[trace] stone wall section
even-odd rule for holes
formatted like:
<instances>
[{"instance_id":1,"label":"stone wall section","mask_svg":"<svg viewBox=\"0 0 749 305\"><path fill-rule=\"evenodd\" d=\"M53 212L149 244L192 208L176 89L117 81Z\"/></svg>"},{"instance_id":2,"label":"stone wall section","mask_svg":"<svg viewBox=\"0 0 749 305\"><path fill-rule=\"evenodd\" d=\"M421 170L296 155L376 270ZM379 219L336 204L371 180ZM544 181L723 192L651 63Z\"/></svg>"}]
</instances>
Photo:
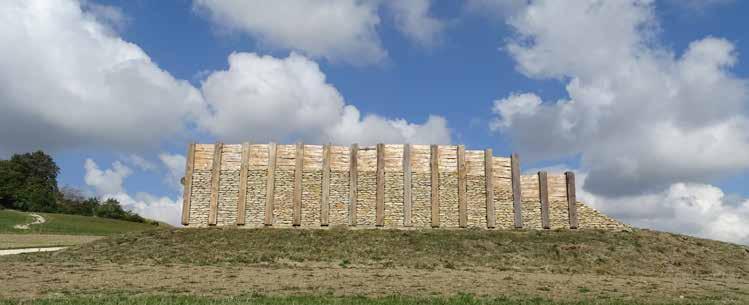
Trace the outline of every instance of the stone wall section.
<instances>
[{"instance_id":1,"label":"stone wall section","mask_svg":"<svg viewBox=\"0 0 749 305\"><path fill-rule=\"evenodd\" d=\"M431 185L430 162L430 145L411 145L411 152L412 188L412 219L411 217L412 226L416 228L426 228L431 227Z\"/></svg>"},{"instance_id":2,"label":"stone wall section","mask_svg":"<svg viewBox=\"0 0 749 305\"><path fill-rule=\"evenodd\" d=\"M210 200L211 188L210 190L211 178L211 170L199 170L195 169L193 173L193 185L191 193L191 199L189 223L189 227L203 227L208 225L208 219Z\"/></svg>"},{"instance_id":3,"label":"stone wall section","mask_svg":"<svg viewBox=\"0 0 749 305\"><path fill-rule=\"evenodd\" d=\"M472 150L465 150L466 180L466 199L467 227L487 228L486 209L486 184L484 164L484 151Z\"/></svg>"},{"instance_id":4,"label":"stone wall section","mask_svg":"<svg viewBox=\"0 0 749 305\"><path fill-rule=\"evenodd\" d=\"M360 146L358 153L358 176L356 212L357 226L375 226L376 222L376 167L377 165L376 146Z\"/></svg>"},{"instance_id":5,"label":"stone wall section","mask_svg":"<svg viewBox=\"0 0 749 305\"><path fill-rule=\"evenodd\" d=\"M580 229L593 229L616 230L620 231L623 230L630 230L631 227L615 220L601 213L595 209L580 202L576 203Z\"/></svg>"},{"instance_id":6,"label":"stone wall section","mask_svg":"<svg viewBox=\"0 0 749 305\"><path fill-rule=\"evenodd\" d=\"M385 183L384 194L384 199L383 222L384 226L392 228L397 227L402 227L404 224L404 193L403 154L404 152L403 145L384 145L384 179Z\"/></svg>"},{"instance_id":7,"label":"stone wall section","mask_svg":"<svg viewBox=\"0 0 749 305\"><path fill-rule=\"evenodd\" d=\"M569 228L569 208L566 196L566 178L564 174L548 174L547 178L549 194L549 203L550 229L560 229ZM580 218L578 214L578 221Z\"/></svg>"},{"instance_id":8,"label":"stone wall section","mask_svg":"<svg viewBox=\"0 0 749 305\"><path fill-rule=\"evenodd\" d=\"M321 209L322 183L322 175L323 145L305 145L303 157L302 191L301 204L301 221L300 225L306 227L321 227L320 217Z\"/></svg>"},{"instance_id":9,"label":"stone wall section","mask_svg":"<svg viewBox=\"0 0 749 305\"><path fill-rule=\"evenodd\" d=\"M331 169L330 180L329 211L329 226L347 226L350 224L349 219L349 208L350 204L349 191L349 173L346 171L332 171Z\"/></svg>"},{"instance_id":10,"label":"stone wall section","mask_svg":"<svg viewBox=\"0 0 749 305\"><path fill-rule=\"evenodd\" d=\"M514 228L514 216L511 174L510 158L499 157L495 156L493 159L493 179L496 226L497 229L510 229Z\"/></svg>"},{"instance_id":11,"label":"stone wall section","mask_svg":"<svg viewBox=\"0 0 749 305\"><path fill-rule=\"evenodd\" d=\"M270 144L251 144L249 148L244 228L264 227ZM301 181L301 226L307 228L321 228L321 216L323 145L304 145ZM274 227L291 227L294 213L293 198L296 163L296 145L277 145L273 200L274 204L272 223ZM329 226L350 226L350 182L349 178L350 146L330 146L330 189L328 207ZM431 195L430 145L411 145L411 223L414 228L431 228ZM188 227L207 227L210 207L214 144L198 144L195 145ZM384 200L383 219L385 228L402 228L404 223L403 145L384 145ZM229 144L222 147L218 193L217 226L236 226L242 144ZM439 145L439 206L440 228L457 228L459 224L457 145ZM377 146L360 146L358 152L357 227L375 227L376 213ZM467 150L465 154L466 174L466 214L468 227L486 228L486 182L484 164L484 150ZM492 166L496 229L513 229L514 221L510 158L494 156ZM548 174L548 183L551 229L569 228L569 216L566 192L566 177L562 174ZM524 229L541 229L541 213L537 174L521 175L522 214ZM630 227L606 216L590 207L576 202L580 229L626 230Z\"/></svg>"},{"instance_id":12,"label":"stone wall section","mask_svg":"<svg viewBox=\"0 0 749 305\"><path fill-rule=\"evenodd\" d=\"M331 167L330 180L329 209L329 226L346 226L350 225L349 213L350 205L350 191L349 170L350 148L342 146L331 146L331 158L330 163Z\"/></svg>"},{"instance_id":13,"label":"stone wall section","mask_svg":"<svg viewBox=\"0 0 749 305\"><path fill-rule=\"evenodd\" d=\"M248 179L245 213L245 227L251 227L255 228L264 226L265 209L266 199L266 192L267 170L264 169L260 170L256 169L248 171Z\"/></svg>"},{"instance_id":14,"label":"stone wall section","mask_svg":"<svg viewBox=\"0 0 749 305\"><path fill-rule=\"evenodd\" d=\"M539 196L539 182L537 174L532 174L530 175L522 175L521 177L522 219L524 229L542 229L541 214L541 208Z\"/></svg>"},{"instance_id":15,"label":"stone wall section","mask_svg":"<svg viewBox=\"0 0 749 305\"><path fill-rule=\"evenodd\" d=\"M440 145L439 166L440 171L439 176L440 208L439 212L440 218L440 227L455 228L459 227L459 214L458 191L457 156L457 146L447 145Z\"/></svg>"},{"instance_id":16,"label":"stone wall section","mask_svg":"<svg viewBox=\"0 0 749 305\"><path fill-rule=\"evenodd\" d=\"M239 170L222 170L220 173L220 179L217 216L217 225L221 226L236 225L239 191Z\"/></svg>"}]
</instances>

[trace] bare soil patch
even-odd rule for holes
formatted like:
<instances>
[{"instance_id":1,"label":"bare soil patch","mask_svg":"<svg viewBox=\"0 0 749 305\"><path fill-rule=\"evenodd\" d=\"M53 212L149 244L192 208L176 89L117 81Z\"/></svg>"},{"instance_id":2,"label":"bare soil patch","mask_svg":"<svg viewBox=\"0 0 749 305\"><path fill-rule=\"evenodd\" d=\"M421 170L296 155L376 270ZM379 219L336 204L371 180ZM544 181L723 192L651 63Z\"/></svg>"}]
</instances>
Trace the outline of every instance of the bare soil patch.
<instances>
[{"instance_id":1,"label":"bare soil patch","mask_svg":"<svg viewBox=\"0 0 749 305\"><path fill-rule=\"evenodd\" d=\"M0 282L4 282L4 289L0 290L0 298L34 298L67 295L135 294L142 295L180 294L223 297L256 294L285 296L292 295L358 295L372 297L392 295L405 295L421 297L454 295L467 293L481 297L505 296L565 300L605 299L662 302L685 300L719 299L729 303L743 304L749 301L749 280L728 277L664 277L552 274L500 271L485 268L428 270L407 268L373 268L362 266L344 267L328 264L250 265L230 267L180 265L158 266L105 264L76 264L58 265L18 263L4 263L0 275Z\"/></svg>"}]
</instances>

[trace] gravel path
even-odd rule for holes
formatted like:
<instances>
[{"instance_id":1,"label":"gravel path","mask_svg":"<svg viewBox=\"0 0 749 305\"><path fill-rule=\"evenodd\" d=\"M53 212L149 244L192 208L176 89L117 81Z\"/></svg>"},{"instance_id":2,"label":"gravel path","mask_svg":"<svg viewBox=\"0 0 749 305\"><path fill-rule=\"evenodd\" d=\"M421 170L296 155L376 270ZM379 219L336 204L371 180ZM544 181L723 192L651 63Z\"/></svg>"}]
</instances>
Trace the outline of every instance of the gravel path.
<instances>
[{"instance_id":1,"label":"gravel path","mask_svg":"<svg viewBox=\"0 0 749 305\"><path fill-rule=\"evenodd\" d=\"M38 214L34 213L32 213L28 214L34 218L32 222L28 224L16 225L13 227L16 229L27 230L29 229L31 225L42 224L46 222L46 219L42 216Z\"/></svg>"},{"instance_id":2,"label":"gravel path","mask_svg":"<svg viewBox=\"0 0 749 305\"><path fill-rule=\"evenodd\" d=\"M56 251L61 250L67 248L65 247L49 247L45 248L28 248L16 249L0 250L0 256L18 254L26 253L43 252Z\"/></svg>"}]
</instances>

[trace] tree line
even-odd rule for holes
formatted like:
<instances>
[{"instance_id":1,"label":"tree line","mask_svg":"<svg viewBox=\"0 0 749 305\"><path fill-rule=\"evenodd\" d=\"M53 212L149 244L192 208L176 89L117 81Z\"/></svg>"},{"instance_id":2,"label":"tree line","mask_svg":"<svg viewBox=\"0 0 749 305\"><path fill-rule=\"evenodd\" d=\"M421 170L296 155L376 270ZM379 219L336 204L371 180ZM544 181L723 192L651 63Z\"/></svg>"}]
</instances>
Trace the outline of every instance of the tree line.
<instances>
[{"instance_id":1,"label":"tree line","mask_svg":"<svg viewBox=\"0 0 749 305\"><path fill-rule=\"evenodd\" d=\"M0 207L32 212L42 212L71 214L116 219L135 222L150 222L134 212L124 209L116 199L110 198L103 201L96 197L87 197L79 190L69 187L58 187L57 179L60 169L51 157L42 151L37 151L32 153L14 154L9 160L0 160Z\"/></svg>"}]
</instances>

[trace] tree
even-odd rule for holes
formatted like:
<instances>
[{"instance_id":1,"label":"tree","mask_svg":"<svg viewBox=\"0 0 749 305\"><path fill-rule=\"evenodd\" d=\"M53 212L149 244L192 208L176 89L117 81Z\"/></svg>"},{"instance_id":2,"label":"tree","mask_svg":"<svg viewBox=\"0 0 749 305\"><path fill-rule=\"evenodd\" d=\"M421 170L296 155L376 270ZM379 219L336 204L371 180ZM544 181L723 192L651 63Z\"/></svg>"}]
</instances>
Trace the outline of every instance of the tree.
<instances>
[{"instance_id":1,"label":"tree","mask_svg":"<svg viewBox=\"0 0 749 305\"><path fill-rule=\"evenodd\" d=\"M59 168L50 156L41 151L32 153L18 154L14 154L10 160L4 160L0 161L0 202L3 206L23 210L31 211L50 212L56 210L56 195L58 191L56 178L59 172Z\"/></svg>"},{"instance_id":2,"label":"tree","mask_svg":"<svg viewBox=\"0 0 749 305\"><path fill-rule=\"evenodd\" d=\"M96 211L95 216L99 217L123 220L137 222L145 222L145 219L133 212L125 210L121 207L119 202L116 199L110 198L104 202L98 205Z\"/></svg>"}]
</instances>

